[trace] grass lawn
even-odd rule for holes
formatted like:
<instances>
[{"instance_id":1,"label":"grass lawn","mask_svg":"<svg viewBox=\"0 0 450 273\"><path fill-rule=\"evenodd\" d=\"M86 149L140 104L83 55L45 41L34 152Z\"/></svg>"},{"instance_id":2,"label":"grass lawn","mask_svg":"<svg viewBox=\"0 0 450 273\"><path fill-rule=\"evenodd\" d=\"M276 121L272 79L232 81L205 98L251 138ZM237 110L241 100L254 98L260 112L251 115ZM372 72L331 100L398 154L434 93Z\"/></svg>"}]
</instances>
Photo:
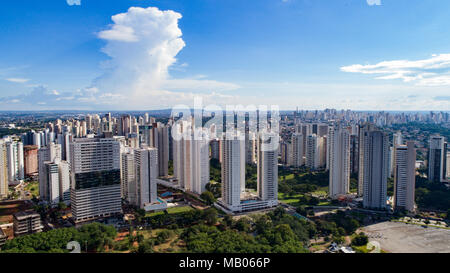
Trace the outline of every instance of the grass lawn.
<instances>
[{"instance_id":1,"label":"grass lawn","mask_svg":"<svg viewBox=\"0 0 450 273\"><path fill-rule=\"evenodd\" d=\"M284 180L286 181L295 180L295 176L294 173L289 173L291 174L283 174L279 175L279 179L280 181ZM306 175L308 173L301 173L297 176L300 178Z\"/></svg>"},{"instance_id":2,"label":"grass lawn","mask_svg":"<svg viewBox=\"0 0 450 273\"><path fill-rule=\"evenodd\" d=\"M181 206L183 207L178 207L168 208L167 211L169 214L173 214L185 212L189 211L194 210L192 207L188 206ZM164 214L164 211L160 211L156 212L146 213L146 217L151 217Z\"/></svg>"},{"instance_id":3,"label":"grass lawn","mask_svg":"<svg viewBox=\"0 0 450 273\"><path fill-rule=\"evenodd\" d=\"M185 212L195 210L192 207L188 206L184 206L180 207L176 207L170 208L167 210L169 214L171 214Z\"/></svg>"},{"instance_id":4,"label":"grass lawn","mask_svg":"<svg viewBox=\"0 0 450 273\"><path fill-rule=\"evenodd\" d=\"M290 180L294 179L294 174L287 174L289 175L285 175L284 178L282 174L280 177L280 179L283 180Z\"/></svg>"},{"instance_id":5,"label":"grass lawn","mask_svg":"<svg viewBox=\"0 0 450 273\"><path fill-rule=\"evenodd\" d=\"M280 202L292 205L295 205L295 203L298 203L300 197L304 195L300 194L297 194L290 196L279 192L278 194L278 198Z\"/></svg>"},{"instance_id":6,"label":"grass lawn","mask_svg":"<svg viewBox=\"0 0 450 273\"><path fill-rule=\"evenodd\" d=\"M367 249L367 245L363 245L365 246L350 246L358 253L367 253L371 252Z\"/></svg>"},{"instance_id":7,"label":"grass lawn","mask_svg":"<svg viewBox=\"0 0 450 273\"><path fill-rule=\"evenodd\" d=\"M30 182L30 184L29 182L25 188L25 190L30 192L33 195L37 197L38 195L39 197L39 183L37 182Z\"/></svg>"},{"instance_id":8,"label":"grass lawn","mask_svg":"<svg viewBox=\"0 0 450 273\"><path fill-rule=\"evenodd\" d=\"M320 202L319 202L318 206L330 206L331 204L331 202L329 201L322 201Z\"/></svg>"},{"instance_id":9,"label":"grass lawn","mask_svg":"<svg viewBox=\"0 0 450 273\"><path fill-rule=\"evenodd\" d=\"M369 250L367 247L367 245L363 245L365 246L350 246L358 253L371 253L371 251L374 251L374 248L373 248ZM384 249L380 249L380 253L387 253L389 252L382 250Z\"/></svg>"},{"instance_id":10,"label":"grass lawn","mask_svg":"<svg viewBox=\"0 0 450 273\"><path fill-rule=\"evenodd\" d=\"M321 187L317 190L313 192L312 193L312 194L317 195L324 196L325 198L328 194L328 186L324 186L326 187Z\"/></svg>"},{"instance_id":11,"label":"grass lawn","mask_svg":"<svg viewBox=\"0 0 450 273\"><path fill-rule=\"evenodd\" d=\"M296 194L292 196L287 195L279 192L278 195L278 199L280 202L294 206L300 206L299 202L299 198L303 196L303 194ZM319 202L318 206L330 206L332 202L328 201L322 201L320 202Z\"/></svg>"}]
</instances>

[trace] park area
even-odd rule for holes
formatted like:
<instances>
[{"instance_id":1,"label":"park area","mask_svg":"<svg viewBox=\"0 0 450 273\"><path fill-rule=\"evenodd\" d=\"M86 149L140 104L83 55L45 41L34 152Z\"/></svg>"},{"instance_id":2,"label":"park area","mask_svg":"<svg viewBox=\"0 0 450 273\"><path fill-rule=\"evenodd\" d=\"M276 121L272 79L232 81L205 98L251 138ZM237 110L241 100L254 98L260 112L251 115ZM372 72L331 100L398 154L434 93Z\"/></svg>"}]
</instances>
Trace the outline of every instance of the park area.
<instances>
[{"instance_id":1,"label":"park area","mask_svg":"<svg viewBox=\"0 0 450 273\"><path fill-rule=\"evenodd\" d=\"M166 210L168 214L174 214L181 213L194 210L191 206L176 206L178 207L173 207L169 208ZM161 215L165 213L165 211L158 211L156 212L151 212L146 214L146 217L153 217L159 215Z\"/></svg>"},{"instance_id":2,"label":"park area","mask_svg":"<svg viewBox=\"0 0 450 273\"><path fill-rule=\"evenodd\" d=\"M39 183L36 181L33 182L29 182L25 187L25 191L29 192L31 196L39 197Z\"/></svg>"}]
</instances>

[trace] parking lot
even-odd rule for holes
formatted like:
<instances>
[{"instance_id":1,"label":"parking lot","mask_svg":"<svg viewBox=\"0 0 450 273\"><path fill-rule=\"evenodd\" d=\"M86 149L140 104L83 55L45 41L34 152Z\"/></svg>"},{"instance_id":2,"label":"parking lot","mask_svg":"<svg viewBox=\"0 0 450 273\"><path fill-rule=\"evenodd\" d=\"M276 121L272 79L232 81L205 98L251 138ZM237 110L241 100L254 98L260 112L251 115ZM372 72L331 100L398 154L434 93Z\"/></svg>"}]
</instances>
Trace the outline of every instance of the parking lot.
<instances>
[{"instance_id":1,"label":"parking lot","mask_svg":"<svg viewBox=\"0 0 450 273\"><path fill-rule=\"evenodd\" d=\"M450 253L450 230L438 228L430 227L425 228L418 225L408 224L397 222L383 222L364 227L361 230L369 236L369 241L376 241L380 243L382 249L394 253Z\"/></svg>"}]
</instances>

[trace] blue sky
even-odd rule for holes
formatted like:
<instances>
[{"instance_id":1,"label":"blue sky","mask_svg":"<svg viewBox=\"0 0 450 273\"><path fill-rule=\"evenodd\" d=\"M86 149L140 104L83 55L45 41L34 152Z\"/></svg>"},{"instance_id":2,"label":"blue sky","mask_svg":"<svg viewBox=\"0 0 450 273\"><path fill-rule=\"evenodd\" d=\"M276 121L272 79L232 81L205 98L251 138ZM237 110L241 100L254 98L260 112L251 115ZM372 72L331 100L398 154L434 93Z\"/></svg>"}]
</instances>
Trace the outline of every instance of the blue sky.
<instances>
[{"instance_id":1,"label":"blue sky","mask_svg":"<svg viewBox=\"0 0 450 273\"><path fill-rule=\"evenodd\" d=\"M320 109L327 108L369 110L449 110L450 96L450 2L443 0L184 0L45 0L3 0L0 15L0 110L59 109L157 109L170 107L176 104L192 104L194 96L201 96L206 104L277 104L282 109ZM112 16L123 13L124 21L113 21ZM129 10L131 6L142 8Z\"/></svg>"}]
</instances>

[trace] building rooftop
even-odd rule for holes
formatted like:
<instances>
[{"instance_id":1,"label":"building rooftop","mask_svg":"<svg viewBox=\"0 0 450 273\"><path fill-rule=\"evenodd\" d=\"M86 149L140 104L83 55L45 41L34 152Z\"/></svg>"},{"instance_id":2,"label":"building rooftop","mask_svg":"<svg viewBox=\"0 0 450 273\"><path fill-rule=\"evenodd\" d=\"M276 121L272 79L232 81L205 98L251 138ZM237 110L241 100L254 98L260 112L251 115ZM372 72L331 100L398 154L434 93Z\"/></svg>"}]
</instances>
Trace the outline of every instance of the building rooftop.
<instances>
[{"instance_id":1,"label":"building rooftop","mask_svg":"<svg viewBox=\"0 0 450 273\"><path fill-rule=\"evenodd\" d=\"M36 212L31 210L29 211L21 211L14 214L14 218L18 219L16 220L21 220L25 219L29 217L40 217L40 215Z\"/></svg>"}]
</instances>

